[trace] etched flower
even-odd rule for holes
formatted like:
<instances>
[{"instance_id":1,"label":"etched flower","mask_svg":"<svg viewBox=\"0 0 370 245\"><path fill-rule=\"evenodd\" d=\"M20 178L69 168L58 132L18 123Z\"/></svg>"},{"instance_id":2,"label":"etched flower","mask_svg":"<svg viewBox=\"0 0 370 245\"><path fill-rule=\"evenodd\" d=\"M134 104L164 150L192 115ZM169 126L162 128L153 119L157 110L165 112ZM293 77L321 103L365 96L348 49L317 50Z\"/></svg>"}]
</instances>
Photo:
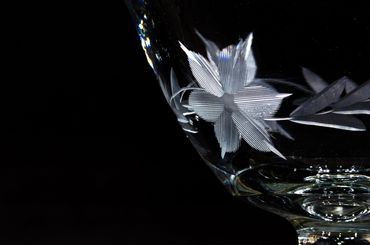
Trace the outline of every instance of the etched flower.
<instances>
[{"instance_id":1,"label":"etched flower","mask_svg":"<svg viewBox=\"0 0 370 245\"><path fill-rule=\"evenodd\" d=\"M208 122L214 123L214 128L215 134L221 149L221 154L223 158L227 152L235 152L240 146L241 138L255 149L264 152L272 152L283 158L285 157L273 146L271 138L267 129L268 127L267 122L263 119L273 117L280 107L282 100L291 94L279 93L269 86L254 81L257 68L251 48L253 37L251 33L246 40L240 40L237 45L231 45L221 50L212 42L199 35L207 47L207 55L208 59L197 53L189 50L180 42L181 47L186 54L193 75L201 89L192 91L189 97L189 108L195 112L199 117Z\"/></svg>"}]
</instances>

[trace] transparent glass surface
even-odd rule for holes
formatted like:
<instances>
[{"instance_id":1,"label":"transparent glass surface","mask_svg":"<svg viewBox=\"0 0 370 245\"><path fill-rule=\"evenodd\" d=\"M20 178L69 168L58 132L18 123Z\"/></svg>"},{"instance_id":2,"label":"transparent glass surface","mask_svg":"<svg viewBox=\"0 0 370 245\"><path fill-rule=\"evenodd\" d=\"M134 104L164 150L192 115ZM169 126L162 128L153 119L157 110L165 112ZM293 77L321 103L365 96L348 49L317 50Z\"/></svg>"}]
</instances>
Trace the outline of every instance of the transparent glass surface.
<instances>
[{"instance_id":1,"label":"transparent glass surface","mask_svg":"<svg viewBox=\"0 0 370 245\"><path fill-rule=\"evenodd\" d=\"M285 217L294 225L299 235L299 244L370 244L370 25L370 17L366 1L291 1L237 0L233 1L189 0L125 0L132 15L149 65L153 68L165 96L185 133L206 163L232 194L252 204Z\"/></svg>"}]
</instances>

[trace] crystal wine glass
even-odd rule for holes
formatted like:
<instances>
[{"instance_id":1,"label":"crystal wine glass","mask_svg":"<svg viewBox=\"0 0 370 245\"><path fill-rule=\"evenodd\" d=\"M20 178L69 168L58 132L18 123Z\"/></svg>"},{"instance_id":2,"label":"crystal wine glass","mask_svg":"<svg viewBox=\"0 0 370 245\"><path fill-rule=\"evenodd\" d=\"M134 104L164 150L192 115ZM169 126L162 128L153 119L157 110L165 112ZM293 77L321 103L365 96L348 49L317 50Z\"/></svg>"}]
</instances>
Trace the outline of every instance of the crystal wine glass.
<instances>
[{"instance_id":1,"label":"crystal wine glass","mask_svg":"<svg viewBox=\"0 0 370 245\"><path fill-rule=\"evenodd\" d=\"M368 9L366 1L299 1L283 0L279 1L249 0L217 1L205 0L125 0L132 15L149 64L153 68L165 96L185 133L206 163L232 194L252 204L285 217L297 229L299 244L370 244L370 15L362 9Z\"/></svg>"}]
</instances>

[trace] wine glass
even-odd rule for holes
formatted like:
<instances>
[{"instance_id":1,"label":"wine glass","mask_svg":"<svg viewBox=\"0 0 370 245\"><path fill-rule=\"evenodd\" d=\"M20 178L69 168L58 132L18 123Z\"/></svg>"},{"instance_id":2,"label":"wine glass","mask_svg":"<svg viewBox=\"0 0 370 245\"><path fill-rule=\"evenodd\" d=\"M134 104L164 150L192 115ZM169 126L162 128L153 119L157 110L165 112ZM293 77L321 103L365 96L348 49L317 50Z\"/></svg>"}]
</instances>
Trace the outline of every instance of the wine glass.
<instances>
[{"instance_id":1,"label":"wine glass","mask_svg":"<svg viewBox=\"0 0 370 245\"><path fill-rule=\"evenodd\" d=\"M261 208L285 217L297 229L299 244L370 244L370 27L370 16L361 9L367 9L366 1L291 1L237 0L231 1L125 0L133 17L148 63L153 69L167 100L183 130L205 162L233 195Z\"/></svg>"}]
</instances>

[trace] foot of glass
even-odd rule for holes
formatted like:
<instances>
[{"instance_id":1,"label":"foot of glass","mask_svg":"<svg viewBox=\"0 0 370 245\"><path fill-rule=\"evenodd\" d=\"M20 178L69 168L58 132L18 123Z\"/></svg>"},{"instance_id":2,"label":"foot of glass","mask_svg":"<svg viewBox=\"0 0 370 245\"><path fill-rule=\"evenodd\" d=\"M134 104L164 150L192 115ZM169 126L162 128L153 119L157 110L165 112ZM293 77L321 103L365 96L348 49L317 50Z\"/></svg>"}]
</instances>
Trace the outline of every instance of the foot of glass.
<instances>
[{"instance_id":1,"label":"foot of glass","mask_svg":"<svg viewBox=\"0 0 370 245\"><path fill-rule=\"evenodd\" d=\"M370 227L367 229L338 228L332 228L326 227L324 228L305 228L297 231L298 233L298 237L299 245L370 245Z\"/></svg>"}]
</instances>

